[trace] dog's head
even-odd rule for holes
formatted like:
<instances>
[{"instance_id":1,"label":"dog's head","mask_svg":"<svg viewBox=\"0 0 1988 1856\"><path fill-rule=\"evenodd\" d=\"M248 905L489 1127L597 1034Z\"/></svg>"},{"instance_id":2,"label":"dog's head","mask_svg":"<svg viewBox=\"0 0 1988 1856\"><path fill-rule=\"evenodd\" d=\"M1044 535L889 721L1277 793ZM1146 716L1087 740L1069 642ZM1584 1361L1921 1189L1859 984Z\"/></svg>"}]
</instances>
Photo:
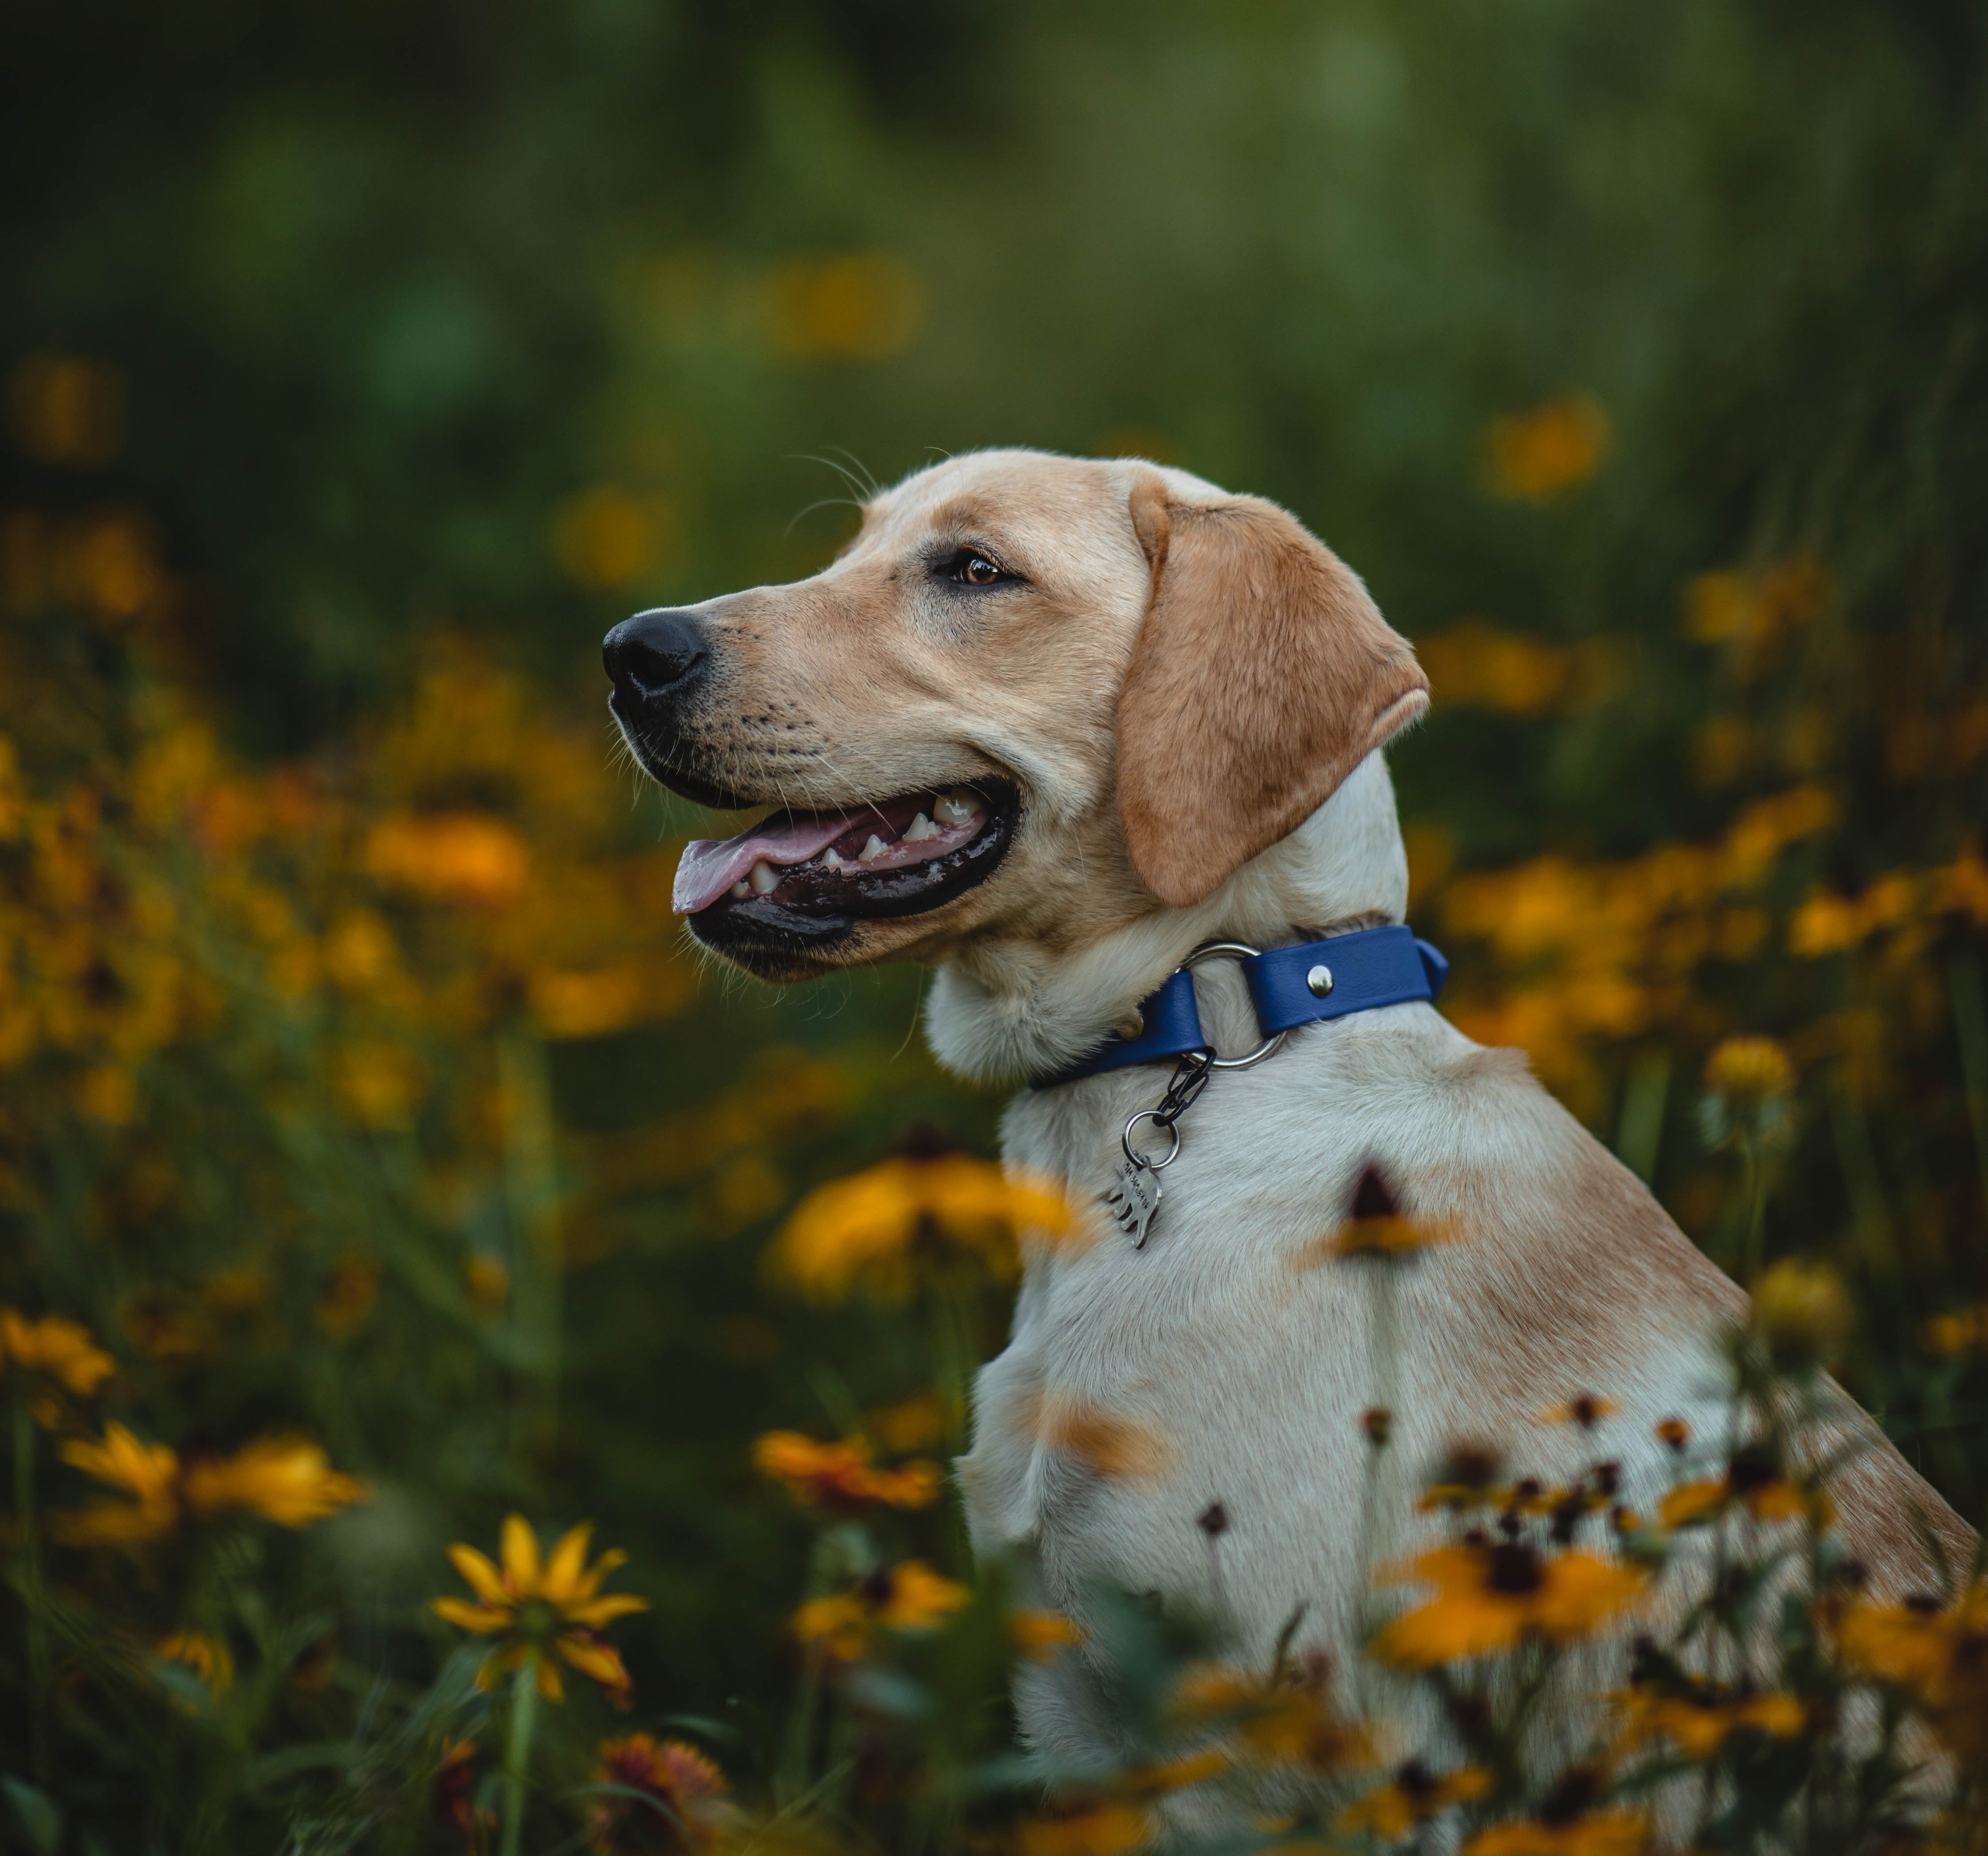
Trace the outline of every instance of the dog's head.
<instances>
[{"instance_id":1,"label":"dog's head","mask_svg":"<svg viewBox=\"0 0 1988 1856\"><path fill-rule=\"evenodd\" d=\"M989 936L1072 947L1158 911L1199 904L1311 815L1369 753L1423 711L1428 685L1408 644L1385 624L1357 578L1283 509L1150 465L1004 451L965 455L923 471L869 503L857 536L830 566L810 580L635 616L607 637L612 711L640 764L663 785L708 806L776 809L734 840L691 846L678 872L675 904L705 946L761 978L790 979L893 958L940 962Z\"/></svg>"}]
</instances>

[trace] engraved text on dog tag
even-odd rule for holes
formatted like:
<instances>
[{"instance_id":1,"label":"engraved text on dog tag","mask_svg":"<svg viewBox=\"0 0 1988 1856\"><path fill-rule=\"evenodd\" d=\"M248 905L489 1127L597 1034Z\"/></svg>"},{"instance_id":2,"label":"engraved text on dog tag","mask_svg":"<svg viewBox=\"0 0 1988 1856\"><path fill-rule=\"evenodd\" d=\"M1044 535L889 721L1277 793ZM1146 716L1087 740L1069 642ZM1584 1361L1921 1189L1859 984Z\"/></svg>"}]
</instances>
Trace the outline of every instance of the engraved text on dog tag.
<instances>
[{"instance_id":1,"label":"engraved text on dog tag","mask_svg":"<svg viewBox=\"0 0 1988 1856\"><path fill-rule=\"evenodd\" d=\"M1104 1195L1104 1201L1120 1228L1134 1236L1135 1248L1143 1248L1161 1201L1163 1190L1155 1168L1143 1161L1128 1159L1119 1165L1114 1188Z\"/></svg>"}]
</instances>

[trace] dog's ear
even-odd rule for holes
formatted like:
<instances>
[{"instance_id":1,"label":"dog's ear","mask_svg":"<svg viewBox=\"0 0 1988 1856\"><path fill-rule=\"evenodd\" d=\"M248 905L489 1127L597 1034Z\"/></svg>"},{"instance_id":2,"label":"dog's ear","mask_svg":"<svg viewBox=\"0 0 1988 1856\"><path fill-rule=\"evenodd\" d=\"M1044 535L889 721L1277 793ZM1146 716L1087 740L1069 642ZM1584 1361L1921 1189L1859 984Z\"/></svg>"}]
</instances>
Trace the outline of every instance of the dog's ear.
<instances>
[{"instance_id":1,"label":"dog's ear","mask_svg":"<svg viewBox=\"0 0 1988 1856\"><path fill-rule=\"evenodd\" d=\"M1171 497L1164 479L1148 471L1136 478L1129 497L1132 523L1151 570L1151 597L1121 692L1118 712L1117 785L1120 815L1133 864L1146 886L1165 903L1182 908L1204 901L1246 862L1294 830L1336 789L1364 757L1424 712L1428 685L1408 641L1387 625L1357 577L1284 510L1255 497L1198 504Z\"/></svg>"}]
</instances>

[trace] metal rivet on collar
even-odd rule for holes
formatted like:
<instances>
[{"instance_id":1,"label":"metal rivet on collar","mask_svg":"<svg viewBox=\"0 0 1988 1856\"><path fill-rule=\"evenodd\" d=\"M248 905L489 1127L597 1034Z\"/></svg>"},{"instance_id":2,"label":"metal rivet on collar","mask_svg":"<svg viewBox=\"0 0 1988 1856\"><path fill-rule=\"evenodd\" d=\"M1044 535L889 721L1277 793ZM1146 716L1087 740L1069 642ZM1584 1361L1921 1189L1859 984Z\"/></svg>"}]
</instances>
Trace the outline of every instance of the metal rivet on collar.
<instances>
[{"instance_id":1,"label":"metal rivet on collar","mask_svg":"<svg viewBox=\"0 0 1988 1856\"><path fill-rule=\"evenodd\" d=\"M1145 1021L1142 1011L1135 1005L1115 1028L1117 1035L1128 1041L1134 1040L1142 1035L1145 1029Z\"/></svg>"},{"instance_id":2,"label":"metal rivet on collar","mask_svg":"<svg viewBox=\"0 0 1988 1856\"><path fill-rule=\"evenodd\" d=\"M1322 964L1313 966L1307 973L1306 982L1308 990L1314 996L1323 999L1332 992L1335 982L1332 972L1327 966Z\"/></svg>"}]
</instances>

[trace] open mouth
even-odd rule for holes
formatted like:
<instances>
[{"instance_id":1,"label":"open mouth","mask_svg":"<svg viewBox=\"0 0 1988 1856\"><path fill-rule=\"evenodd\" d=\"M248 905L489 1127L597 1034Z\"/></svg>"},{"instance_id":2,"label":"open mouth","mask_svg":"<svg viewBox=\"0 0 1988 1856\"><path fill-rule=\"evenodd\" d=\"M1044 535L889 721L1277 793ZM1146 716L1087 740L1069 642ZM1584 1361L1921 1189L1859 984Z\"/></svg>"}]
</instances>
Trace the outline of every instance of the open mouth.
<instances>
[{"instance_id":1,"label":"open mouth","mask_svg":"<svg viewBox=\"0 0 1988 1856\"><path fill-rule=\"evenodd\" d=\"M1003 782L931 788L836 811L776 813L729 840L695 840L686 847L675 875L674 911L689 917L699 938L730 950L740 941L769 945L819 944L837 938L862 918L902 918L936 908L986 879L997 866L1013 834L1014 791Z\"/></svg>"}]
</instances>

